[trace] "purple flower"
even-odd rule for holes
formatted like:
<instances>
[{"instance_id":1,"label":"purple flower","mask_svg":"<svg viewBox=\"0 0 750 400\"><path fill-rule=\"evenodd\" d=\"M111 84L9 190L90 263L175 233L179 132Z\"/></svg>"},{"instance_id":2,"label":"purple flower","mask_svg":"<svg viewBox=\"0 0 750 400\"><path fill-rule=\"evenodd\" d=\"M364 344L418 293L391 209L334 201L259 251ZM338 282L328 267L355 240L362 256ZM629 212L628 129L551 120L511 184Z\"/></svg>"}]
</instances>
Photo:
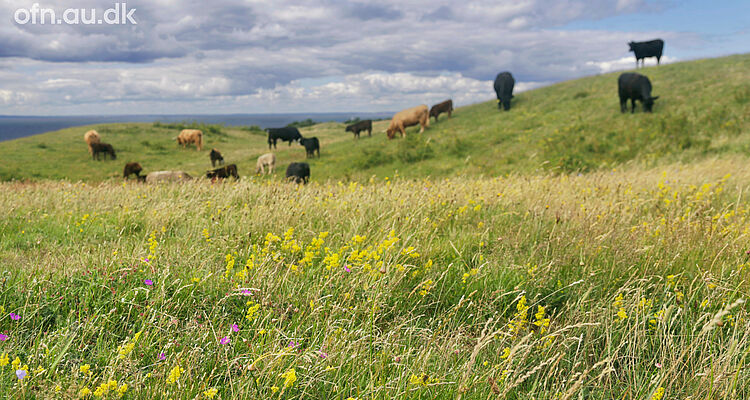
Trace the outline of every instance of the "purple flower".
<instances>
[{"instance_id":1,"label":"purple flower","mask_svg":"<svg viewBox=\"0 0 750 400\"><path fill-rule=\"evenodd\" d=\"M243 291L242 289L242 294L246 296L248 296L252 295L252 292L250 290L246 289L245 289Z\"/></svg>"},{"instance_id":2,"label":"purple flower","mask_svg":"<svg viewBox=\"0 0 750 400\"><path fill-rule=\"evenodd\" d=\"M145 263L149 263L149 259L148 258L144 258L143 260Z\"/></svg>"},{"instance_id":3,"label":"purple flower","mask_svg":"<svg viewBox=\"0 0 750 400\"><path fill-rule=\"evenodd\" d=\"M27 375L27 372L24 370L16 370L16 375L19 380L23 380Z\"/></svg>"},{"instance_id":4,"label":"purple flower","mask_svg":"<svg viewBox=\"0 0 750 400\"><path fill-rule=\"evenodd\" d=\"M293 348L297 346L297 343L294 341L290 341L289 345L287 346Z\"/></svg>"},{"instance_id":5,"label":"purple flower","mask_svg":"<svg viewBox=\"0 0 750 400\"><path fill-rule=\"evenodd\" d=\"M237 324L232 324L231 328L233 332L239 332L240 329Z\"/></svg>"},{"instance_id":6,"label":"purple flower","mask_svg":"<svg viewBox=\"0 0 750 400\"><path fill-rule=\"evenodd\" d=\"M164 361L162 360L166 360L166 354L163 352L159 354L158 359Z\"/></svg>"},{"instance_id":7,"label":"purple flower","mask_svg":"<svg viewBox=\"0 0 750 400\"><path fill-rule=\"evenodd\" d=\"M351 272L351 270L348 265L345 265L344 268L346 272Z\"/></svg>"},{"instance_id":8,"label":"purple flower","mask_svg":"<svg viewBox=\"0 0 750 400\"><path fill-rule=\"evenodd\" d=\"M9 336L5 334L0 334L0 341L5 341L9 339Z\"/></svg>"},{"instance_id":9,"label":"purple flower","mask_svg":"<svg viewBox=\"0 0 750 400\"><path fill-rule=\"evenodd\" d=\"M147 279L143 282L148 286L154 285L152 284L155 282L151 281L153 280Z\"/></svg>"},{"instance_id":10,"label":"purple flower","mask_svg":"<svg viewBox=\"0 0 750 400\"><path fill-rule=\"evenodd\" d=\"M326 359L328 356L328 354L324 352L320 351L322 352L319 352L319 357L323 359Z\"/></svg>"},{"instance_id":11,"label":"purple flower","mask_svg":"<svg viewBox=\"0 0 750 400\"><path fill-rule=\"evenodd\" d=\"M223 337L220 341L221 344L224 345L229 344L231 340L229 337Z\"/></svg>"},{"instance_id":12,"label":"purple flower","mask_svg":"<svg viewBox=\"0 0 750 400\"><path fill-rule=\"evenodd\" d=\"M22 317L19 315L14 313L10 313L10 318L13 320L18 320Z\"/></svg>"}]
</instances>

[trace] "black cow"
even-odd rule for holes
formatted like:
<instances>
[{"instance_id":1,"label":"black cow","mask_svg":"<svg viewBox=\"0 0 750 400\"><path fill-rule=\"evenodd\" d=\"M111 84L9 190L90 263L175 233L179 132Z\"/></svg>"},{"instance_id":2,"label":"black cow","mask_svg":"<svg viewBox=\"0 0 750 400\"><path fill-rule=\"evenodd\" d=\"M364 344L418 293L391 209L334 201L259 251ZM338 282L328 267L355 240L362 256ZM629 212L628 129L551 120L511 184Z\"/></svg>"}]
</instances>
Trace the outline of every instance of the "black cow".
<instances>
[{"instance_id":1,"label":"black cow","mask_svg":"<svg viewBox=\"0 0 750 400\"><path fill-rule=\"evenodd\" d=\"M360 132L364 131L368 131L368 136L372 137L371 136L372 130L372 120L364 120L347 126L345 130L347 132L352 132L357 139L360 137Z\"/></svg>"},{"instance_id":2,"label":"black cow","mask_svg":"<svg viewBox=\"0 0 750 400\"><path fill-rule=\"evenodd\" d=\"M289 165L286 171L286 178L297 183L302 183L306 184L309 180L310 174L310 169L309 164L305 163L296 163L296 162Z\"/></svg>"},{"instance_id":3,"label":"black cow","mask_svg":"<svg viewBox=\"0 0 750 400\"><path fill-rule=\"evenodd\" d=\"M123 171L123 177L127 179L130 175L134 175L137 177L135 178L140 178L140 173L142 170L142 168L140 164L136 162L132 162L126 164Z\"/></svg>"},{"instance_id":4,"label":"black cow","mask_svg":"<svg viewBox=\"0 0 750 400\"><path fill-rule=\"evenodd\" d=\"M104 153L106 158L106 155L109 154L112 160L116 159L116 155L114 149L110 144L102 143L92 143L91 146L93 159L100 160L100 153Z\"/></svg>"},{"instance_id":5,"label":"black cow","mask_svg":"<svg viewBox=\"0 0 750 400\"><path fill-rule=\"evenodd\" d=\"M315 136L310 138L304 138L300 139L300 144L306 148L306 154L307 158L314 157L316 149L317 150L318 158L320 157L320 149L319 140Z\"/></svg>"},{"instance_id":6,"label":"black cow","mask_svg":"<svg viewBox=\"0 0 750 400\"><path fill-rule=\"evenodd\" d=\"M634 113L636 100L641 100L645 112L651 112L654 102L660 96L652 97L651 94L652 87L648 77L635 73L622 73L618 80L618 90L621 108L621 112L626 112L627 106L627 100L630 99L632 103L631 113Z\"/></svg>"},{"instance_id":7,"label":"black cow","mask_svg":"<svg viewBox=\"0 0 750 400\"><path fill-rule=\"evenodd\" d=\"M430 118L434 117L437 123L438 117L441 113L447 113L449 118L451 117L453 109L453 104L451 99L449 99L433 106L432 106L429 112L429 116Z\"/></svg>"},{"instance_id":8,"label":"black cow","mask_svg":"<svg viewBox=\"0 0 750 400\"><path fill-rule=\"evenodd\" d=\"M636 68L638 68L638 63L640 59L642 64L645 67L645 58L650 57L657 57L657 65L659 65L663 53L664 41L659 39L649 41L643 42L629 42L630 51L635 53L636 61Z\"/></svg>"},{"instance_id":9,"label":"black cow","mask_svg":"<svg viewBox=\"0 0 750 400\"><path fill-rule=\"evenodd\" d=\"M224 159L220 152L216 149L215 148L211 150L210 154L210 158L212 166L213 167L215 167L218 161L219 165L224 165Z\"/></svg>"},{"instance_id":10,"label":"black cow","mask_svg":"<svg viewBox=\"0 0 750 400\"><path fill-rule=\"evenodd\" d=\"M291 147L292 141L299 141L302 137L299 131L296 127L284 127L282 128L269 128L265 130L268 132L268 140L269 148L270 150L272 143L275 149L277 140L287 141Z\"/></svg>"},{"instance_id":11,"label":"black cow","mask_svg":"<svg viewBox=\"0 0 750 400\"><path fill-rule=\"evenodd\" d=\"M502 104L503 109L506 111L510 110L511 104L511 100L513 97L513 91L515 80L510 72L500 72L497 76L494 82L494 89L497 95L498 107L499 109Z\"/></svg>"},{"instance_id":12,"label":"black cow","mask_svg":"<svg viewBox=\"0 0 750 400\"><path fill-rule=\"evenodd\" d=\"M236 164L232 164L206 172L206 177L213 180L218 179L224 179L230 177L234 177L235 179L239 179L239 177Z\"/></svg>"}]
</instances>

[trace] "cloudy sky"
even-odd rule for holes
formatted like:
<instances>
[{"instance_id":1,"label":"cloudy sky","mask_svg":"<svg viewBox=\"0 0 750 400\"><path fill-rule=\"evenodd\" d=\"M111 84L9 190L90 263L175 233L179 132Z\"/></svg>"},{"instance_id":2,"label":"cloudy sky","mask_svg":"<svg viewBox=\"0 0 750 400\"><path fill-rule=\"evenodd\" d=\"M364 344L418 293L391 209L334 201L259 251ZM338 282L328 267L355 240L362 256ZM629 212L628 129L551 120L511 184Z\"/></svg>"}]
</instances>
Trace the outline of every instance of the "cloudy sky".
<instances>
[{"instance_id":1,"label":"cloudy sky","mask_svg":"<svg viewBox=\"0 0 750 400\"><path fill-rule=\"evenodd\" d=\"M567 79L632 67L635 63L626 43L631 40L665 39L665 62L748 52L750 41L750 0L469 0L461 2L446 0L389 0L367 1L314 0L129 0L126 5L137 24L46 24L21 23L33 7L53 9L60 19L67 8L85 9L82 16L90 16L92 7L100 18L116 1L86 0L0 0L0 115L175 114L364 111L389 111L420 103L432 103L451 97L459 106L493 98L491 82L499 71L512 71L521 90Z\"/></svg>"}]
</instances>

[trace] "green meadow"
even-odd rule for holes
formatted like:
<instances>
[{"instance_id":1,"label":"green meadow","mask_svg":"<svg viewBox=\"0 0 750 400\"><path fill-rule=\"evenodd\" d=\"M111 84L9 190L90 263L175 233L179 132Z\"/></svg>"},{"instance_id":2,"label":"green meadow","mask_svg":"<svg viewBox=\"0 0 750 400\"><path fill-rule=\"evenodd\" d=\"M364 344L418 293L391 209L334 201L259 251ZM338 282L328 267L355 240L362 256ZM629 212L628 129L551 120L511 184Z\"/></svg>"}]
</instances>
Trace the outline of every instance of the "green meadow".
<instances>
[{"instance_id":1,"label":"green meadow","mask_svg":"<svg viewBox=\"0 0 750 400\"><path fill-rule=\"evenodd\" d=\"M556 399L742 399L750 397L750 318L747 301L750 297L750 81L750 54L645 68L659 97L653 113L620 114L615 73L581 79L517 94L511 112L498 111L494 101L459 108L421 134L411 127L405 139L385 139L386 121L376 122L373 137L356 140L337 122L302 128L302 135L321 139L321 158L311 159L312 182L302 187L282 181L287 163L306 160L302 146L279 144L276 176L254 176L255 158L268 151L264 132L233 127L206 127L205 150L181 149L173 139L180 130L155 124L112 124L68 129L0 144L0 304L0 390L5 398L76 399ZM121 179L123 164L136 160L148 171L179 169L198 176L210 168L208 149L219 148L228 162L238 164L241 180L213 183L203 178L180 184L147 185ZM118 151L117 161L92 161L82 133L93 128Z\"/></svg>"}]
</instances>

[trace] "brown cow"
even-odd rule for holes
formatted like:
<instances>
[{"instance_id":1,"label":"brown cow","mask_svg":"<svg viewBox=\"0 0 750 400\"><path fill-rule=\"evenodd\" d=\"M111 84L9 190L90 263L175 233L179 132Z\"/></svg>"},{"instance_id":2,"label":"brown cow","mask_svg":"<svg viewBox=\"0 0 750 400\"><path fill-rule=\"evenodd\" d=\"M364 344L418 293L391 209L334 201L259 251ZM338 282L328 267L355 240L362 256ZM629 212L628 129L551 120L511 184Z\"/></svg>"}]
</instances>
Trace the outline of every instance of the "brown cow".
<instances>
[{"instance_id":1,"label":"brown cow","mask_svg":"<svg viewBox=\"0 0 750 400\"><path fill-rule=\"evenodd\" d=\"M420 133L424 132L424 128L429 127L429 116L428 107L425 105L422 105L400 111L394 115L386 132L389 139L395 138L396 132L400 132L403 138L405 135L405 128L419 124L421 125Z\"/></svg>"},{"instance_id":2,"label":"brown cow","mask_svg":"<svg viewBox=\"0 0 750 400\"><path fill-rule=\"evenodd\" d=\"M136 162L132 162L126 164L123 171L123 178L128 179L130 175L136 175L136 178L140 180L140 173L142 170L142 168L140 164Z\"/></svg>"},{"instance_id":3,"label":"brown cow","mask_svg":"<svg viewBox=\"0 0 750 400\"><path fill-rule=\"evenodd\" d=\"M447 100L431 107L429 114L430 118L434 117L436 122L438 121L438 118L441 113L447 113L449 118L452 116L453 106L452 99Z\"/></svg>"},{"instance_id":4,"label":"brown cow","mask_svg":"<svg viewBox=\"0 0 750 400\"><path fill-rule=\"evenodd\" d=\"M101 142L101 138L97 131L95 130L89 130L91 131L87 131L84 135L84 139L88 146L89 152L89 153L93 155L93 153L92 144Z\"/></svg>"},{"instance_id":5,"label":"brown cow","mask_svg":"<svg viewBox=\"0 0 750 400\"><path fill-rule=\"evenodd\" d=\"M196 145L198 151L201 151L203 146L203 135L202 131L195 129L185 129L180 132L177 138L177 142L185 148L187 144L192 143Z\"/></svg>"}]
</instances>

